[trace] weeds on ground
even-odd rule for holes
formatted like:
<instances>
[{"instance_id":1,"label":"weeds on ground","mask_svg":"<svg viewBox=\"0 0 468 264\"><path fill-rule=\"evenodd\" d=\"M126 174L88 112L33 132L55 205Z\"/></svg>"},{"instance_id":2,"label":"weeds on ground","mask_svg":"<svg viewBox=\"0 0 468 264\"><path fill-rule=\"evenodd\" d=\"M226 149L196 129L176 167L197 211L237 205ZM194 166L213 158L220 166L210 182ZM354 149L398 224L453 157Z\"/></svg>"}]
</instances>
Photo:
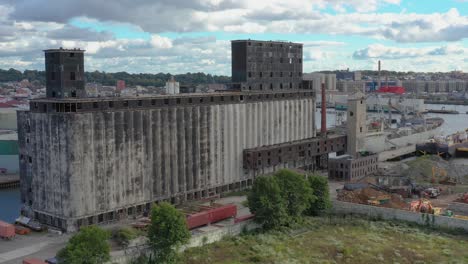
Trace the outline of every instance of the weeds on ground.
<instances>
[{"instance_id":1,"label":"weeds on ground","mask_svg":"<svg viewBox=\"0 0 468 264\"><path fill-rule=\"evenodd\" d=\"M407 223L394 221L379 221L352 216L340 217L323 216L325 217L306 217L301 224L292 227L269 231L244 232L241 236L225 238L221 241L198 248L194 248L186 250L181 259L182 263L196 264L201 263L325 263L333 262L342 263L421 263L425 262L440 263L468 263L468 253L466 249L468 245L468 235L456 234L455 230L435 230L429 227L412 225Z\"/></svg>"}]
</instances>

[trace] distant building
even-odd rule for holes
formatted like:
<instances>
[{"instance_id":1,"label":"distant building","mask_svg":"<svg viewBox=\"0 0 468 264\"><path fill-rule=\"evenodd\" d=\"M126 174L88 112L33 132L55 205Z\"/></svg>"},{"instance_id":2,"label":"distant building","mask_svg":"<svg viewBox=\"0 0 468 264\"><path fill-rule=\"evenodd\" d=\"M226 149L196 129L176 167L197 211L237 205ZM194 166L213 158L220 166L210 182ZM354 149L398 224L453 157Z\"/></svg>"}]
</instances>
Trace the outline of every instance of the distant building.
<instances>
[{"instance_id":1,"label":"distant building","mask_svg":"<svg viewBox=\"0 0 468 264\"><path fill-rule=\"evenodd\" d=\"M364 81L343 80L342 80L338 80L337 83L337 90L341 92L353 93L360 92L365 92L365 88L366 82Z\"/></svg>"},{"instance_id":2,"label":"distant building","mask_svg":"<svg viewBox=\"0 0 468 264\"><path fill-rule=\"evenodd\" d=\"M468 81L456 80L435 81L413 80L406 80L402 82L402 86L409 92L418 94L425 93L445 93L464 92L468 92Z\"/></svg>"},{"instance_id":3,"label":"distant building","mask_svg":"<svg viewBox=\"0 0 468 264\"><path fill-rule=\"evenodd\" d=\"M172 75L170 79L170 80L167 81L165 86L166 94L179 94L180 92L180 88L179 90L180 85L178 81L177 83Z\"/></svg>"},{"instance_id":4,"label":"distant building","mask_svg":"<svg viewBox=\"0 0 468 264\"><path fill-rule=\"evenodd\" d=\"M117 80L116 85L116 92L120 92L126 88L126 84L124 80Z\"/></svg>"},{"instance_id":5,"label":"distant building","mask_svg":"<svg viewBox=\"0 0 468 264\"><path fill-rule=\"evenodd\" d=\"M339 80L345 80L360 81L361 79L361 72L357 71L350 72L349 69L348 70L342 71L338 71L336 74L336 79Z\"/></svg>"},{"instance_id":6,"label":"distant building","mask_svg":"<svg viewBox=\"0 0 468 264\"><path fill-rule=\"evenodd\" d=\"M302 81L303 63L302 59L303 49L303 44L298 43L286 42L246 40L234 40L232 43L232 77L233 89L248 91L251 90L276 90L283 90L302 89Z\"/></svg>"},{"instance_id":7,"label":"distant building","mask_svg":"<svg viewBox=\"0 0 468 264\"><path fill-rule=\"evenodd\" d=\"M337 84L336 75L334 74L314 73L306 73L303 78L304 80L308 80L312 81L312 85L314 90L319 92L321 88L321 84L324 83L325 85L325 89L328 91L335 91L337 87Z\"/></svg>"},{"instance_id":8,"label":"distant building","mask_svg":"<svg viewBox=\"0 0 468 264\"><path fill-rule=\"evenodd\" d=\"M14 131L6 131L2 130L4 131L0 131L0 171L7 173L19 173L19 167L18 134ZM20 157L24 159L23 155Z\"/></svg>"}]
</instances>

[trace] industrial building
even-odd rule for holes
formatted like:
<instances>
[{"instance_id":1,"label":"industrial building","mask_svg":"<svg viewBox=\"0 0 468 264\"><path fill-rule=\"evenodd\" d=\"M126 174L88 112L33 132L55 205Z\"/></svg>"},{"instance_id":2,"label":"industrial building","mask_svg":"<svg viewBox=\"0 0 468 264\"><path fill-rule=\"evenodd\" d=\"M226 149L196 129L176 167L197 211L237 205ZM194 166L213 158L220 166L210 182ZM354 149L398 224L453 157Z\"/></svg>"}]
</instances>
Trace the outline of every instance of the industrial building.
<instances>
[{"instance_id":1,"label":"industrial building","mask_svg":"<svg viewBox=\"0 0 468 264\"><path fill-rule=\"evenodd\" d=\"M303 63L302 59L303 49L303 44L297 43L269 41L241 40L236 40L232 42L232 76L233 88L245 91L280 90L293 90L302 89L302 81Z\"/></svg>"},{"instance_id":2,"label":"industrial building","mask_svg":"<svg viewBox=\"0 0 468 264\"><path fill-rule=\"evenodd\" d=\"M52 77L66 79L61 87L55 83L47 90L47 98L31 100L29 111L20 111L18 115L21 197L24 207L23 213L45 224L69 231L74 231L81 226L116 221L149 210L152 203L163 200L178 203L188 200L212 197L223 192L241 189L251 185L258 175L270 173L282 168L298 168L313 169L327 166L329 152L344 153L347 147L345 135L317 134L315 126L315 90L302 90L302 45L285 42L243 41L232 41L233 71L241 90L215 93L166 95L150 97L86 98L79 90L81 80L67 71L51 73L51 69L61 68L48 58L62 57L69 68L83 69L83 60L69 60L74 50L46 50L47 84L52 84ZM305 88L311 88L310 82L304 81ZM271 85L273 89L262 89Z\"/></svg>"},{"instance_id":3,"label":"industrial building","mask_svg":"<svg viewBox=\"0 0 468 264\"><path fill-rule=\"evenodd\" d=\"M362 76L361 72L357 71L349 71L349 69L345 70L339 71L336 72L336 78L339 80L347 80L356 81L360 81Z\"/></svg>"},{"instance_id":4,"label":"industrial building","mask_svg":"<svg viewBox=\"0 0 468 264\"><path fill-rule=\"evenodd\" d=\"M409 92L418 94L427 93L433 94L434 93L445 93L460 92L464 92L462 93L468 92L468 81L458 80L436 81L409 80L407 80L402 82L402 86Z\"/></svg>"},{"instance_id":5,"label":"industrial building","mask_svg":"<svg viewBox=\"0 0 468 264\"><path fill-rule=\"evenodd\" d=\"M338 91L348 93L354 93L359 92L357 91L364 92L366 89L366 81L362 81L360 80L356 81L350 80L340 80L338 81L337 82L336 87Z\"/></svg>"},{"instance_id":6,"label":"industrial building","mask_svg":"<svg viewBox=\"0 0 468 264\"><path fill-rule=\"evenodd\" d=\"M366 97L362 92L358 91L348 98L347 125L347 139L349 143L347 146L347 154L330 158L328 166L328 174L330 178L348 181L352 181L369 175L377 171L378 158L377 154L366 151L365 146L365 141L367 130Z\"/></svg>"},{"instance_id":7,"label":"industrial building","mask_svg":"<svg viewBox=\"0 0 468 264\"><path fill-rule=\"evenodd\" d=\"M303 79L306 80L312 81L312 86L313 86L315 90L319 91L323 82L325 85L325 89L328 91L335 91L337 88L336 74L312 73L305 73Z\"/></svg>"}]
</instances>

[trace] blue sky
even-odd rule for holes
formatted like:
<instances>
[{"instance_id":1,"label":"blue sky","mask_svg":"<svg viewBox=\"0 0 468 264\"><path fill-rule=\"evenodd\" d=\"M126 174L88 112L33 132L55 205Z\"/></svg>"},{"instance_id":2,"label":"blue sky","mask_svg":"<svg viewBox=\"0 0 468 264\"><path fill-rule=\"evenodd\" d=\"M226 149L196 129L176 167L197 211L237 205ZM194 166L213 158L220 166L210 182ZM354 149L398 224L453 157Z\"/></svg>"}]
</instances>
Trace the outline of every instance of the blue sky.
<instances>
[{"instance_id":1,"label":"blue sky","mask_svg":"<svg viewBox=\"0 0 468 264\"><path fill-rule=\"evenodd\" d=\"M92 0L73 1L67 0L0 0L0 44L1 68L26 68L43 69L42 49L62 46L68 48L80 47L87 50L86 70L144 72L164 72L177 73L201 71L214 74L230 74L230 40L240 39L284 40L304 43L304 72L349 68L353 70L375 69L377 60L382 60L384 69L406 71L447 71L468 69L468 0L286 0L255 1L241 0L140 0L136 1L116 0L110 5L104 1Z\"/></svg>"}]
</instances>

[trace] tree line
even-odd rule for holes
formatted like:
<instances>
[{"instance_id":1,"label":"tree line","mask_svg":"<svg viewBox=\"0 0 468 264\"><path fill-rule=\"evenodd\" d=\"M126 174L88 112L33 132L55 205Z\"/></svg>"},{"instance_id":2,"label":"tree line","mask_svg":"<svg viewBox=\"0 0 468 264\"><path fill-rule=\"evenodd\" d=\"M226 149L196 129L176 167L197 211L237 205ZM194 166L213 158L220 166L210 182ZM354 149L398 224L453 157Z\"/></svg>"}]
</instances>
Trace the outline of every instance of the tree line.
<instances>
[{"instance_id":1,"label":"tree line","mask_svg":"<svg viewBox=\"0 0 468 264\"><path fill-rule=\"evenodd\" d=\"M148 73L141 73L135 74L124 72L119 72L111 73L100 71L94 71L92 72L85 72L85 80L89 83L98 83L111 86L115 85L117 80L124 80L127 86L133 86L137 85L144 86L154 86L159 87L164 86L167 80L169 80L172 75L168 73L158 73L154 74ZM45 72L36 70L25 70L22 72L12 68L8 70L0 69L0 82L18 82L26 79L31 82L37 82L40 84L45 85ZM195 73L190 73L173 75L175 79L182 84L189 85L216 83L226 84L231 82L231 78L227 76L206 74L201 72Z\"/></svg>"}]
</instances>

